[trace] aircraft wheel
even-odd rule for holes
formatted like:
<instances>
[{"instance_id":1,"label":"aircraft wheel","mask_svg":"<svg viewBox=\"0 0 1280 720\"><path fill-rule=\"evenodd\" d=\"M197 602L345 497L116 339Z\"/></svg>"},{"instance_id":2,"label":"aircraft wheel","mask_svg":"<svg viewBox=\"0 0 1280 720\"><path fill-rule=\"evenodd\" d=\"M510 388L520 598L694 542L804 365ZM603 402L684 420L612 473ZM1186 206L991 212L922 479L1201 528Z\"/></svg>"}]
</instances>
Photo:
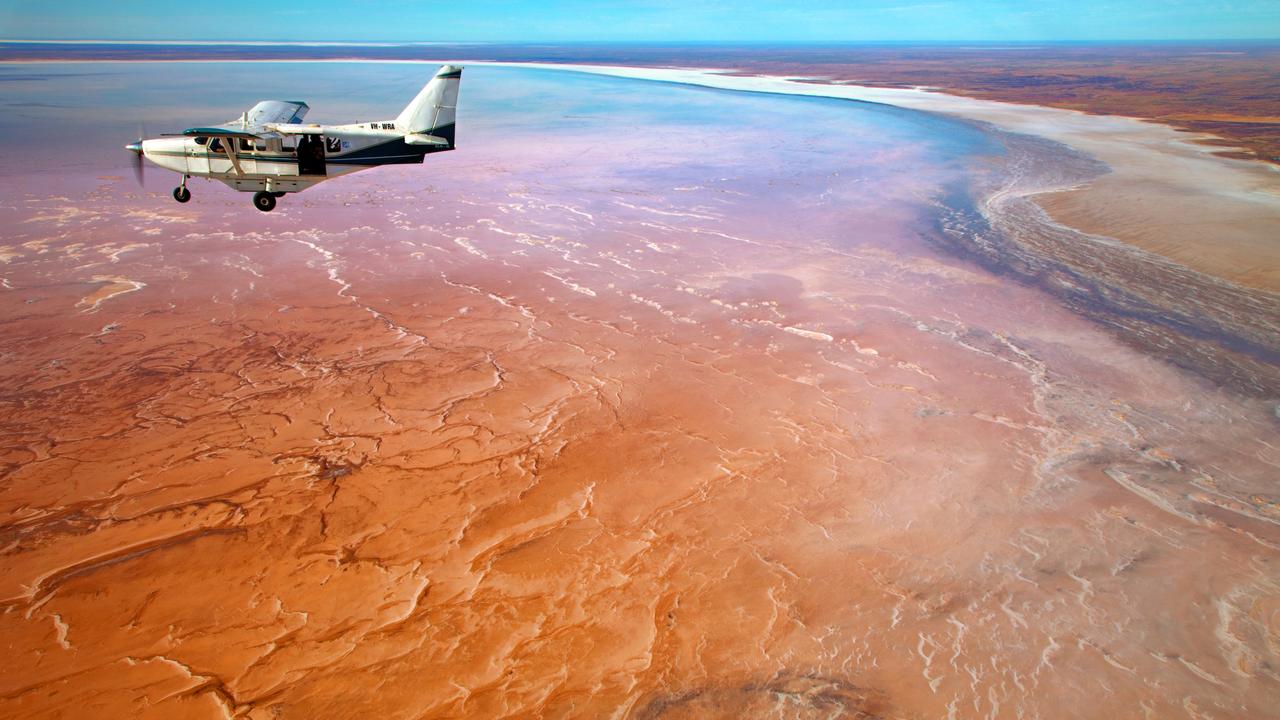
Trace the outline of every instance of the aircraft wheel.
<instances>
[{"instance_id":1,"label":"aircraft wheel","mask_svg":"<svg viewBox=\"0 0 1280 720\"><path fill-rule=\"evenodd\" d=\"M271 193L275 198L281 198L285 196L287 192L279 191L275 191Z\"/></svg>"},{"instance_id":2,"label":"aircraft wheel","mask_svg":"<svg viewBox=\"0 0 1280 720\"><path fill-rule=\"evenodd\" d=\"M180 203L187 203L191 198L191 192L184 186L178 186L173 191L173 196L176 201Z\"/></svg>"},{"instance_id":3,"label":"aircraft wheel","mask_svg":"<svg viewBox=\"0 0 1280 720\"><path fill-rule=\"evenodd\" d=\"M254 206L261 211L268 212L274 209L276 205L276 199L273 194L264 191L256 192L253 198Z\"/></svg>"}]
</instances>

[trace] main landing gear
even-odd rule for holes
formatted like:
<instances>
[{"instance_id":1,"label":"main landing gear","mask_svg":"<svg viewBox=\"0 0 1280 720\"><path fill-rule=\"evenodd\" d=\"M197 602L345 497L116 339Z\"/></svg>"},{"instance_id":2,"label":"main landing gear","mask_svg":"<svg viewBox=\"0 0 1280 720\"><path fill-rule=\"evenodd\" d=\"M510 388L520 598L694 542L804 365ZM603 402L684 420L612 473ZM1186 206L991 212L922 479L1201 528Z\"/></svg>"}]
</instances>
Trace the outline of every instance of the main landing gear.
<instances>
[{"instance_id":1,"label":"main landing gear","mask_svg":"<svg viewBox=\"0 0 1280 720\"><path fill-rule=\"evenodd\" d=\"M263 191L259 191L253 195L253 204L259 210L263 212L268 212L274 209L276 205L276 198L279 194L281 196L285 193L274 193Z\"/></svg>"},{"instance_id":2,"label":"main landing gear","mask_svg":"<svg viewBox=\"0 0 1280 720\"><path fill-rule=\"evenodd\" d=\"M282 197L287 193L279 191L264 191L256 192L253 196L253 205L262 212L270 212L276 207L277 199ZM180 203L188 203L192 196L187 186L188 177L184 176L180 185L173 190L172 194L174 199Z\"/></svg>"}]
</instances>

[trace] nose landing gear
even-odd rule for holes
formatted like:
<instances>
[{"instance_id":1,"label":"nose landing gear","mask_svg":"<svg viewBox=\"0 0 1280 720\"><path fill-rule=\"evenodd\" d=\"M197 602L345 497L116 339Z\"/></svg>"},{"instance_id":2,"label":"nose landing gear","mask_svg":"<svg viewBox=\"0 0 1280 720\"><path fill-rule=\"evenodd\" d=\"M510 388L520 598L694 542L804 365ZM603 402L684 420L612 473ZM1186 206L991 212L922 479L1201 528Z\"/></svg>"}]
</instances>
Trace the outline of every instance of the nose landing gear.
<instances>
[{"instance_id":1,"label":"nose landing gear","mask_svg":"<svg viewBox=\"0 0 1280 720\"><path fill-rule=\"evenodd\" d=\"M182 183L172 191L173 196L176 201L180 203L187 203L191 198L191 194L186 185L188 178L187 176L183 176Z\"/></svg>"},{"instance_id":2,"label":"nose landing gear","mask_svg":"<svg viewBox=\"0 0 1280 720\"><path fill-rule=\"evenodd\" d=\"M276 204L276 194L264 191L259 191L253 195L253 203L256 208L263 212L269 212L275 208Z\"/></svg>"}]
</instances>

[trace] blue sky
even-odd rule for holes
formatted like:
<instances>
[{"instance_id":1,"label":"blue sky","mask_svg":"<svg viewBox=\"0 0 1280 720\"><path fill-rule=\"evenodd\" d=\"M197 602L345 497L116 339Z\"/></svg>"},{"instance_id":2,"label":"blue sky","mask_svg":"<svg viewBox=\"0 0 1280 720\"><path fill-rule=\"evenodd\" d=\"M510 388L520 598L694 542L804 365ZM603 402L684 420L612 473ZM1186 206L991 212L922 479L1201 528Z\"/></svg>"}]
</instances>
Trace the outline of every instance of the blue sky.
<instances>
[{"instance_id":1,"label":"blue sky","mask_svg":"<svg viewBox=\"0 0 1280 720\"><path fill-rule=\"evenodd\" d=\"M462 0L458 2L410 2L403 0L332 0L192 3L152 0L105 2L101 0L0 0L0 39L123 39L361 41L399 42L412 41L995 41L1234 39L1280 39L1280 0L862 0L793 2L761 0L637 0L633 2L570 0Z\"/></svg>"}]
</instances>

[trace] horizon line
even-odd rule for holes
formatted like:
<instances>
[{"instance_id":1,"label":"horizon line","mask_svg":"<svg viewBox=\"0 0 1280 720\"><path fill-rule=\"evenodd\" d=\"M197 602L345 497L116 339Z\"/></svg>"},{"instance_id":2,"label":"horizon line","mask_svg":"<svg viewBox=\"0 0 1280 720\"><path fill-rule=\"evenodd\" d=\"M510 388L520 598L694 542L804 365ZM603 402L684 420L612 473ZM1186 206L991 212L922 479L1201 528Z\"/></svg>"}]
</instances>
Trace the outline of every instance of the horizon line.
<instances>
[{"instance_id":1,"label":"horizon line","mask_svg":"<svg viewBox=\"0 0 1280 720\"><path fill-rule=\"evenodd\" d=\"M805 40L789 39L767 40L475 40L440 41L342 41L250 40L118 39L88 38L0 38L0 44L127 45L148 45L165 46L180 45L213 46L217 45L254 47L277 45L304 47L422 47L449 45L570 45L593 44L644 45L758 45L781 44L810 45L898 45L921 44L955 45L964 44L1017 45L1086 44L1196 44L1231 43L1254 44L1280 43L1280 36L1270 38L1132 38L1094 39L1072 38L1045 40L1019 39L961 39L861 40Z\"/></svg>"}]
</instances>

